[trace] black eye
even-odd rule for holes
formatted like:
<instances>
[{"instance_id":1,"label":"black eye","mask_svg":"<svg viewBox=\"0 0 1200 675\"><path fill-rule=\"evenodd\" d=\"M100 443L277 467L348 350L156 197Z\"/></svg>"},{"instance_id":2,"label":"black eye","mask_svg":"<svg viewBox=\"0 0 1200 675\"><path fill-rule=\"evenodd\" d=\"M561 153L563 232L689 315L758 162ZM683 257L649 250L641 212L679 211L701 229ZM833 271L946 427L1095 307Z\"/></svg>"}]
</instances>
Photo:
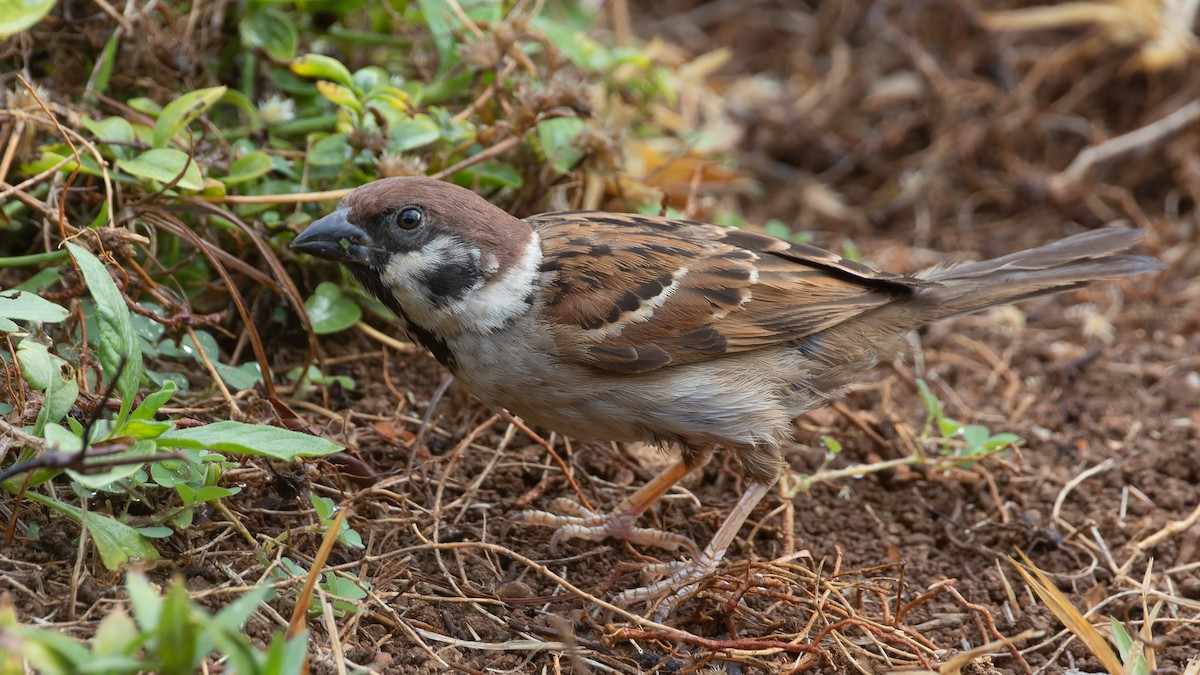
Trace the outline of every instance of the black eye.
<instances>
[{"instance_id":1,"label":"black eye","mask_svg":"<svg viewBox=\"0 0 1200 675\"><path fill-rule=\"evenodd\" d=\"M396 221L402 229L411 230L417 228L424 222L424 216L423 212L419 207L413 206L405 206L396 217Z\"/></svg>"}]
</instances>

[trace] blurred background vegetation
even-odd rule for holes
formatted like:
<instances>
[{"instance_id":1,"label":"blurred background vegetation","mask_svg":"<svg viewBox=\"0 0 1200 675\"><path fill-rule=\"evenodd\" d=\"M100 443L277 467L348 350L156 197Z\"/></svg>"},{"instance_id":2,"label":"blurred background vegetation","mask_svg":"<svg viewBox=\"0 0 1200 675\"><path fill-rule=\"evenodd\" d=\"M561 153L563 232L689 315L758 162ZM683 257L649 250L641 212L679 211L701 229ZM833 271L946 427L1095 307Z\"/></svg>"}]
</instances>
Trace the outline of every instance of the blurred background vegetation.
<instances>
[{"instance_id":1,"label":"blurred background vegetation","mask_svg":"<svg viewBox=\"0 0 1200 675\"><path fill-rule=\"evenodd\" d=\"M320 672L383 669L637 672L723 662L767 669L929 667L963 644L1031 667L1007 642L1028 624L926 637L889 614L890 593L908 592L895 570L872 570L847 585L784 566L783 577L841 597L864 596L810 622L804 599L735 624L690 616L696 634L661 627L620 635L574 612L574 625L509 623L484 610L500 594L513 608L565 592L556 582L536 592L506 583L473 592L445 570L448 540L437 538L442 491L452 470L468 472L456 508L463 532L490 528L463 515L482 479L455 463L425 465L478 435L497 456L514 438L470 404L434 415L443 396L464 403L423 356L388 332L387 313L330 265L298 260L286 247L293 236L355 186L382 176L431 175L471 188L517 215L562 208L674 213L820 244L904 272L947 259L933 249L984 257L1040 243L1075 227L1127 222L1148 230L1148 247L1173 267L1139 315L1100 292L1072 319L1073 344L1057 357L1080 360L1129 334L1161 336L1158 362L1195 355L1200 328L1193 280L1200 265L1194 209L1200 201L1200 73L1196 70L1195 2L1136 0L1042 6L1018 2L904 2L439 0L200 1L0 0L0 496L10 597L0 601L0 672L185 672L218 664L236 672L296 673L307 655ZM973 407L1000 406L991 428L952 420L924 380L913 380L913 435L940 470L965 469L1016 446L1018 421L1051 406L1051 393L1010 389L954 413L971 419ZM1077 652L1113 672L1148 672L1156 661L1156 608L1126 630L1116 619L1100 637L1022 567L1041 600L1088 647ZM846 457L825 423L807 439L829 450L800 487L866 474L877 456L825 475ZM1160 416L1187 420L1197 396L1185 386ZM442 574L437 593L475 603L476 615L431 600L430 577ZM988 335L1011 336L1024 314L993 314ZM385 505L356 505L372 517L342 519L355 488ZM1146 585L1133 566L1114 566L1112 589ZM519 550L481 549L480 560L516 561ZM413 646L411 653L376 648L386 636ZM886 468L927 461L912 448ZM413 603L401 617L384 596ZM611 564L591 581L610 585ZM1169 653L1183 669L1187 650Z\"/></svg>"}]
</instances>

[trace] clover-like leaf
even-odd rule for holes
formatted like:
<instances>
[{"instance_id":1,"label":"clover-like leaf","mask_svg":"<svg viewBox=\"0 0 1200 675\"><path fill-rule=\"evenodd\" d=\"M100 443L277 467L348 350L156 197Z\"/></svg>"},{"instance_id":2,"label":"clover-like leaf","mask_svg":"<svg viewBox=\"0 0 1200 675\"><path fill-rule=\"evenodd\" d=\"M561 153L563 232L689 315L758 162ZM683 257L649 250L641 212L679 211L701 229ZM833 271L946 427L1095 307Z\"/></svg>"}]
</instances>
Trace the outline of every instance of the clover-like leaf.
<instances>
[{"instance_id":1,"label":"clover-like leaf","mask_svg":"<svg viewBox=\"0 0 1200 675\"><path fill-rule=\"evenodd\" d=\"M318 334L328 334L341 331L356 324L362 318L362 309L350 296L346 295L338 285L330 282L322 282L304 303L314 332Z\"/></svg>"}]
</instances>

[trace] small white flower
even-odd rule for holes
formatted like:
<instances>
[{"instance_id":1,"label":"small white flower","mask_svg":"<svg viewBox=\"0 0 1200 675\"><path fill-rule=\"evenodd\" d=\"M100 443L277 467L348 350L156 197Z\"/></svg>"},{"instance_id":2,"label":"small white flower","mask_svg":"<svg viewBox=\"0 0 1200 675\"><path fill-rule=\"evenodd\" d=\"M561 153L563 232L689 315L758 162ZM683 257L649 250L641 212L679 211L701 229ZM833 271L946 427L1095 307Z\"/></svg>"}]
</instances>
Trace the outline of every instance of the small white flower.
<instances>
[{"instance_id":1,"label":"small white flower","mask_svg":"<svg viewBox=\"0 0 1200 675\"><path fill-rule=\"evenodd\" d=\"M265 100L260 102L258 106L262 121L268 126L272 126L292 121L296 118L296 106L294 100L274 94Z\"/></svg>"}]
</instances>

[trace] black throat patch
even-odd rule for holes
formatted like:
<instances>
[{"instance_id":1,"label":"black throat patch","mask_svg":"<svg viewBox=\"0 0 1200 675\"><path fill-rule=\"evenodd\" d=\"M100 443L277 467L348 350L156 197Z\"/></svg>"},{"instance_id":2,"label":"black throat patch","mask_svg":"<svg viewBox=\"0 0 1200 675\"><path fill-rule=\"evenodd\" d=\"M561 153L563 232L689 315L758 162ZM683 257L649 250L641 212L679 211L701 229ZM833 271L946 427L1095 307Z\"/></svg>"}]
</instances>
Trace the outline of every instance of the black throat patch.
<instances>
[{"instance_id":1,"label":"black throat patch","mask_svg":"<svg viewBox=\"0 0 1200 675\"><path fill-rule=\"evenodd\" d=\"M350 266L351 272L359 283L391 310L400 320L405 331L411 339L429 351L440 364L452 371L456 370L456 359L448 344L433 332L415 323L382 282L379 276L375 271L359 266Z\"/></svg>"}]
</instances>

